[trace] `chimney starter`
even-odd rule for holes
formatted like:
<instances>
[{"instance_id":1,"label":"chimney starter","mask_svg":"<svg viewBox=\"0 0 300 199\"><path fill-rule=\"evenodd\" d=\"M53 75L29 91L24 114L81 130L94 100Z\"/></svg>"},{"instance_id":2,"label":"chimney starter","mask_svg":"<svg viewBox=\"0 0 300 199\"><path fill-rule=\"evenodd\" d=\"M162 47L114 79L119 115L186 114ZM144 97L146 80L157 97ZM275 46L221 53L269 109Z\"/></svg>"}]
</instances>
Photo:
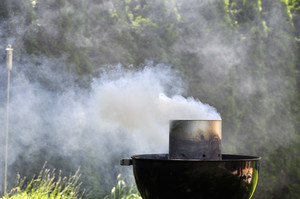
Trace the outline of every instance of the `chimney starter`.
<instances>
[{"instance_id":1,"label":"chimney starter","mask_svg":"<svg viewBox=\"0 0 300 199\"><path fill-rule=\"evenodd\" d=\"M212 160L221 160L221 139L222 133L221 124L222 120L170 120L169 145L169 159L189 159Z\"/></svg>"}]
</instances>

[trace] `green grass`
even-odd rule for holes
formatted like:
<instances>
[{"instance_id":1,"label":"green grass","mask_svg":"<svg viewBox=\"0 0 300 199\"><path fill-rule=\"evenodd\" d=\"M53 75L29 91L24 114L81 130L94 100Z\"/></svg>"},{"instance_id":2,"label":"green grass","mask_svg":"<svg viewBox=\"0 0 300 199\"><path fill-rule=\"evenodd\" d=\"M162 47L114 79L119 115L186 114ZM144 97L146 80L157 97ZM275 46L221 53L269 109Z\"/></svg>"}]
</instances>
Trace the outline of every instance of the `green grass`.
<instances>
[{"instance_id":1,"label":"green grass","mask_svg":"<svg viewBox=\"0 0 300 199\"><path fill-rule=\"evenodd\" d=\"M81 183L79 181L80 177L79 168L74 175L67 177L62 177L62 173L60 170L57 175L55 169L51 170L45 168L46 163L42 169L38 176L33 178L26 184L26 178L22 178L18 174L16 186L10 190L10 192L5 194L1 199L83 199L83 193L79 193ZM120 173L117 178L117 184L113 187L111 191L104 199L142 199L134 184L129 185L125 183L125 179Z\"/></svg>"},{"instance_id":2,"label":"green grass","mask_svg":"<svg viewBox=\"0 0 300 199\"><path fill-rule=\"evenodd\" d=\"M112 188L111 193L104 198L105 199L142 199L142 198L136 188L135 185L127 185L124 178L120 173L117 178L117 182L116 186Z\"/></svg>"},{"instance_id":3,"label":"green grass","mask_svg":"<svg viewBox=\"0 0 300 199\"><path fill-rule=\"evenodd\" d=\"M66 177L62 177L60 170L56 177L56 173L55 169L51 170L49 169L45 169L45 164L43 168L37 178L33 178L29 183L25 185L25 178L18 177L17 181L17 185L8 193L3 196L2 199L78 199L82 198L83 193L79 196L79 189L81 184L79 181L80 176L78 168L77 172L72 176Z\"/></svg>"}]
</instances>

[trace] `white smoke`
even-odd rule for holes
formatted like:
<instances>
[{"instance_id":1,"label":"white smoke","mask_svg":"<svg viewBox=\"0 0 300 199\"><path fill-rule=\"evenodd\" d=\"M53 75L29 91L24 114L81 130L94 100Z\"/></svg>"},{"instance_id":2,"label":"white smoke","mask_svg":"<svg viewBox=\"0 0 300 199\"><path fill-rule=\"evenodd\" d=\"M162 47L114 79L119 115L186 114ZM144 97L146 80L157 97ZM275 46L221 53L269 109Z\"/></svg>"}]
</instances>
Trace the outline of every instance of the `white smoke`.
<instances>
[{"instance_id":1,"label":"white smoke","mask_svg":"<svg viewBox=\"0 0 300 199\"><path fill-rule=\"evenodd\" d=\"M169 120L182 119L207 120L220 119L220 116L213 107L206 104L202 104L200 101L193 98L184 98L178 93L174 93L170 97L165 94L167 88L163 85L171 85L174 79L174 75L168 67L157 66L153 68L146 68L138 72L125 72L119 79L107 80L101 83L95 83L94 87L95 91L95 98L97 99L100 117L102 122L110 123L111 125L120 127L138 137L141 144L140 151L144 151L144 147L151 149L152 151L160 149L163 152L167 152L168 142L168 130ZM180 88L174 89L172 90L180 90Z\"/></svg>"},{"instance_id":2,"label":"white smoke","mask_svg":"<svg viewBox=\"0 0 300 199\"><path fill-rule=\"evenodd\" d=\"M103 162L108 162L122 154L152 153L161 152L168 153L168 146L169 120L186 119L200 120L205 119L220 119L220 116L214 108L193 98L185 98L181 96L183 89L183 83L180 77L170 67L162 65L154 66L150 66L138 71L127 70L119 66L114 67L102 73L99 77L94 79L90 90L67 86L65 90L56 91L48 90L34 80L30 80L22 71L12 71L10 111L9 146L9 165L11 165L21 156L30 161L34 152L46 147L50 149L49 153L64 156L71 156L76 151L88 152L91 147L95 149L99 156L103 157ZM55 77L58 82L62 81L66 74L60 74L49 71L44 74L43 79ZM48 64L49 60L45 59L41 64L40 69ZM2 100L1 112L5 113L5 104ZM4 124L5 114L1 114L1 123ZM18 63L15 63L15 69L22 66ZM5 71L1 74L5 77ZM17 171L12 171L13 175Z\"/></svg>"}]
</instances>

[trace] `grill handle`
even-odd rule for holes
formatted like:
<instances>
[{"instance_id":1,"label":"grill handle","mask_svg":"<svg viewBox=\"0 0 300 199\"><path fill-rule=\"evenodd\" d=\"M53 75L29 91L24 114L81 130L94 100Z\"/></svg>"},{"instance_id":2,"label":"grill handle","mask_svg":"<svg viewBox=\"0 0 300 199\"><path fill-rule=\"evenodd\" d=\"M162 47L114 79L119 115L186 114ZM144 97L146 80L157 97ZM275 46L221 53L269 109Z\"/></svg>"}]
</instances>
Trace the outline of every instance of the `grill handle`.
<instances>
[{"instance_id":1,"label":"grill handle","mask_svg":"<svg viewBox=\"0 0 300 199\"><path fill-rule=\"evenodd\" d=\"M132 159L121 159L120 161L120 165L123 166L129 166L133 164Z\"/></svg>"}]
</instances>

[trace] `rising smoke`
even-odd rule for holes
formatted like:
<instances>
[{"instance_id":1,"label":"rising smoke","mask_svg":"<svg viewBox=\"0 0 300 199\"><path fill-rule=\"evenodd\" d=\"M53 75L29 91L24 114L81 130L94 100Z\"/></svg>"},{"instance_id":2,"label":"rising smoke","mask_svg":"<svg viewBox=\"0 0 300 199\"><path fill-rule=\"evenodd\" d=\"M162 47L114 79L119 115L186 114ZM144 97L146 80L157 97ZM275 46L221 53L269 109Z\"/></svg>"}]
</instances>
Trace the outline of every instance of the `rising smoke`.
<instances>
[{"instance_id":1,"label":"rising smoke","mask_svg":"<svg viewBox=\"0 0 300 199\"><path fill-rule=\"evenodd\" d=\"M21 142L17 146L28 145L39 145L43 146L43 143L34 143L33 141L42 136L45 132L56 139L62 144L63 152L71 153L73 149L79 150L81 146L83 133L88 141L90 132L97 133L104 143L107 136L113 136L114 132L124 132L136 142L136 144L128 143L128 147L135 152L166 152L168 144L168 130L169 120L176 119L221 119L219 115L214 108L193 98L185 98L180 95L181 87L177 87L182 83L173 84L174 79L180 79L168 66L161 65L151 67L145 66L145 68L139 71L128 71L119 67L115 67L103 74L103 78L94 79L91 90L89 92L85 90L70 90L58 93L47 91L37 84L31 84L23 74L15 74L12 81L11 92L10 112L11 118L11 132L14 136L12 142L16 141ZM120 145L117 137L112 144L116 146ZM109 154L109 151L101 150L105 154ZM17 151L16 147L12 145L12 150ZM171 91L171 95L167 97L166 93ZM60 75L55 74L56 77ZM48 77L51 78L52 74Z\"/></svg>"}]
</instances>

